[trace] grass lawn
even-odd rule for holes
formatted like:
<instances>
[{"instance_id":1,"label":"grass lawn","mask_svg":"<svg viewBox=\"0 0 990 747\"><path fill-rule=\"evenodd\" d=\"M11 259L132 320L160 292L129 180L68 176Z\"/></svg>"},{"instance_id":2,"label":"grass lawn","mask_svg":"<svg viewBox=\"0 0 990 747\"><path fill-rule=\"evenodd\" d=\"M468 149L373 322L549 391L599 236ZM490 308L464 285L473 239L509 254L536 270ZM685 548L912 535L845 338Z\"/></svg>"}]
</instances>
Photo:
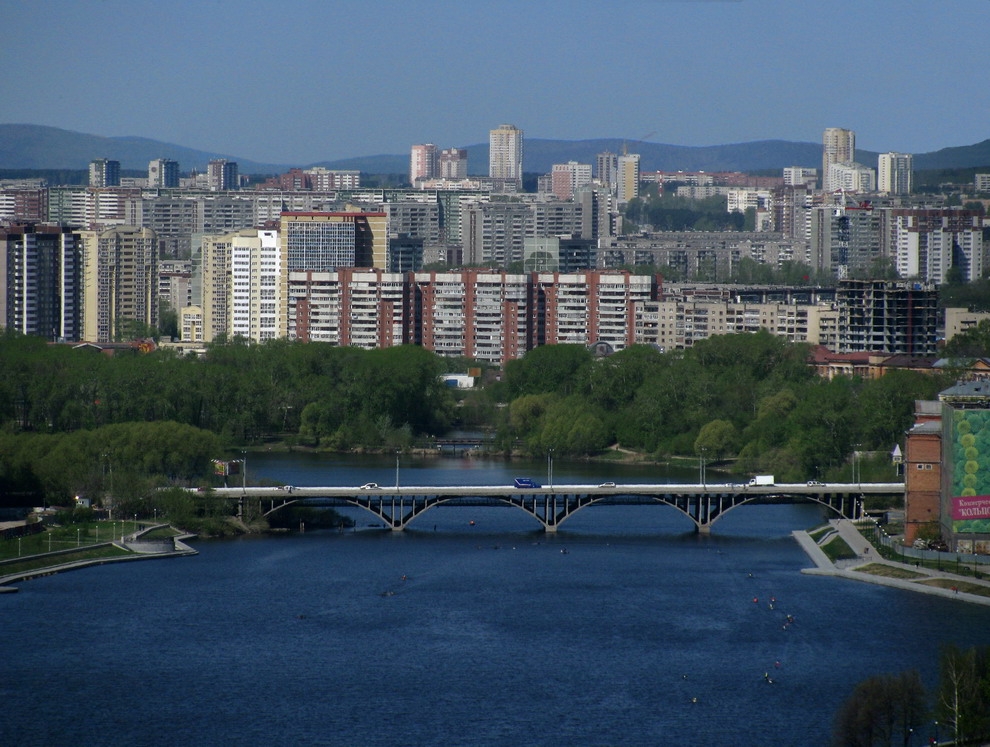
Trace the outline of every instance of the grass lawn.
<instances>
[{"instance_id":1,"label":"grass lawn","mask_svg":"<svg viewBox=\"0 0 990 747\"><path fill-rule=\"evenodd\" d=\"M924 578L925 574L898 567L894 567L876 563L873 563L862 567L856 568L857 571L879 576L900 579L913 579Z\"/></svg>"},{"instance_id":2,"label":"grass lawn","mask_svg":"<svg viewBox=\"0 0 990 747\"><path fill-rule=\"evenodd\" d=\"M8 575L48 567L59 564L92 559L130 555L129 551L113 546L105 546L94 548L84 548L76 552L53 556L35 558L16 563L7 564L0 567L0 575Z\"/></svg>"},{"instance_id":3,"label":"grass lawn","mask_svg":"<svg viewBox=\"0 0 990 747\"><path fill-rule=\"evenodd\" d=\"M990 587L963 581L941 578L933 578L917 583L948 589L955 587L960 591L977 595L990 597Z\"/></svg>"},{"instance_id":4,"label":"grass lawn","mask_svg":"<svg viewBox=\"0 0 990 747\"><path fill-rule=\"evenodd\" d=\"M123 534L129 534L140 528L141 524L130 521L95 521L61 526L52 526L42 532L20 538L0 540L0 560L12 559L18 557L45 553L57 550L63 550L120 539Z\"/></svg>"},{"instance_id":5,"label":"grass lawn","mask_svg":"<svg viewBox=\"0 0 990 747\"><path fill-rule=\"evenodd\" d=\"M819 540L829 531L831 530L831 526L826 526L815 530L808 532L809 536L810 537L817 542Z\"/></svg>"},{"instance_id":6,"label":"grass lawn","mask_svg":"<svg viewBox=\"0 0 990 747\"><path fill-rule=\"evenodd\" d=\"M825 544L821 546L822 550L830 560L834 562L843 559L851 559L857 557L856 554L842 538L837 536Z\"/></svg>"}]
</instances>

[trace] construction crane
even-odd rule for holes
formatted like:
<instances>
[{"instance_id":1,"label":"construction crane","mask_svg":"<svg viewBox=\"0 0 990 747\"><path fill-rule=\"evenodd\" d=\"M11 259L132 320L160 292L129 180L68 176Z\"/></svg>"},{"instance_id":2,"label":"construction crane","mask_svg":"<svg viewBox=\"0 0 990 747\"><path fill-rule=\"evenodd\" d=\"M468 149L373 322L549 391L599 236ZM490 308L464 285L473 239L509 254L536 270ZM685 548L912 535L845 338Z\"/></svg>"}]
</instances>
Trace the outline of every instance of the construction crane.
<instances>
[{"instance_id":1,"label":"construction crane","mask_svg":"<svg viewBox=\"0 0 990 747\"><path fill-rule=\"evenodd\" d=\"M636 139L634 142L642 142L656 134L657 134L657 131L653 131ZM623 150L623 155L628 155L627 142L624 138L622 152Z\"/></svg>"}]
</instances>

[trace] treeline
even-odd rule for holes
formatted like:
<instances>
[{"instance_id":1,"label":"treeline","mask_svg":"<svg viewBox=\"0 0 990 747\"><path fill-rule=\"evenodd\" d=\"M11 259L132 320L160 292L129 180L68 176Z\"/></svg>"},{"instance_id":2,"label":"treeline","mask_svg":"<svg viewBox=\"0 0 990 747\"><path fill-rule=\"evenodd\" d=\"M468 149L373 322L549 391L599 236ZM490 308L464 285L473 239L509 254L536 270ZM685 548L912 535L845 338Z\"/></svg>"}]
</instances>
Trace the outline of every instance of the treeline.
<instances>
[{"instance_id":1,"label":"treeline","mask_svg":"<svg viewBox=\"0 0 990 747\"><path fill-rule=\"evenodd\" d=\"M488 397L508 403L499 416L498 438L504 449L521 442L531 454L595 454L613 444L659 456L697 454L711 460L736 457L739 471L773 473L785 478L803 479L845 469L852 450L891 452L912 422L914 399L931 399L953 379L911 372L893 372L877 380L821 379L806 362L807 348L761 332L757 334L719 336L698 342L688 350L662 354L652 347L636 346L596 361L582 345L542 346L506 366L505 380L495 389L473 395L474 405L484 420L480 399Z\"/></svg>"},{"instance_id":2,"label":"treeline","mask_svg":"<svg viewBox=\"0 0 990 747\"><path fill-rule=\"evenodd\" d=\"M47 433L70 432L118 423L172 421L216 433L226 443L250 443L274 435L292 435L317 445L327 440L338 448L382 445L383 440L400 439L422 433L441 433L447 428L453 408L449 392L437 378L445 370L443 360L420 347L406 346L370 351L319 344L292 343L281 340L254 346L241 341L212 345L201 359L161 350L148 354L119 354L111 359L92 350L45 344L39 339L8 334L0 337L0 426L8 430Z\"/></svg>"},{"instance_id":3,"label":"treeline","mask_svg":"<svg viewBox=\"0 0 990 747\"><path fill-rule=\"evenodd\" d=\"M990 649L987 645L964 650L950 644L941 651L939 680L931 706L917 670L874 676L860 682L836 714L833 726L833 744L837 747L866 747L915 744L921 741L934 744L986 744L990 733Z\"/></svg>"},{"instance_id":4,"label":"treeline","mask_svg":"<svg viewBox=\"0 0 990 747\"><path fill-rule=\"evenodd\" d=\"M656 231L680 231L687 230L710 231L731 231L752 230L755 212L748 217L742 213L727 213L727 202L725 196L717 196L696 200L668 194L658 197L654 192L644 192L643 196L634 198L627 203L623 214L625 218L638 226L646 224Z\"/></svg>"},{"instance_id":5,"label":"treeline","mask_svg":"<svg viewBox=\"0 0 990 747\"><path fill-rule=\"evenodd\" d=\"M113 494L118 504L141 500L156 486L169 483L190 484L208 474L211 460L224 454L222 440L209 431L173 422L141 422L116 424L64 433L0 432L0 504L39 506L48 504L67 505L76 494L86 497Z\"/></svg>"}]
</instances>

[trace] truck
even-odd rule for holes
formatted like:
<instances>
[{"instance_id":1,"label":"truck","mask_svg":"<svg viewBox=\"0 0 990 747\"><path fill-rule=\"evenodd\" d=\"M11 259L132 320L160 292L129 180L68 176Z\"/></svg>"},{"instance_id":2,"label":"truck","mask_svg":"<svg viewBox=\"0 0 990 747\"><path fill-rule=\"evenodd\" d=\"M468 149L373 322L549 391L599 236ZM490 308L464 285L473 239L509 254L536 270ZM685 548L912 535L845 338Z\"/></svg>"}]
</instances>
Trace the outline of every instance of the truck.
<instances>
[{"instance_id":1,"label":"truck","mask_svg":"<svg viewBox=\"0 0 990 747\"><path fill-rule=\"evenodd\" d=\"M750 479L748 484L751 486L771 486L775 484L774 475L757 475Z\"/></svg>"}]
</instances>

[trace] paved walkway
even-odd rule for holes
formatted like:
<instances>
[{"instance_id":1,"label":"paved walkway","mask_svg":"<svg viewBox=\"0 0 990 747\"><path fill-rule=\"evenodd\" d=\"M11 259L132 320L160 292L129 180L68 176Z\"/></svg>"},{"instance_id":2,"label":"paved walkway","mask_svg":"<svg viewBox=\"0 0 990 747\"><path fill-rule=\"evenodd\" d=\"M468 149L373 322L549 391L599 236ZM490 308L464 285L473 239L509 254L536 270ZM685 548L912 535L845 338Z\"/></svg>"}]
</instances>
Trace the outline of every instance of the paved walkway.
<instances>
[{"instance_id":1,"label":"paved walkway","mask_svg":"<svg viewBox=\"0 0 990 747\"><path fill-rule=\"evenodd\" d=\"M876 549L859 531L855 524L848 520L841 519L828 522L856 554L857 558L841 560L833 564L807 532L797 531L792 533L816 567L802 570L805 574L834 576L937 596L955 599L990 607L990 597L951 588L943 588L926 582L936 579L951 586L971 584L990 589L990 580L974 578L883 559ZM858 570L870 564L878 564L900 569L912 574L913 578L892 578Z\"/></svg>"}]
</instances>

